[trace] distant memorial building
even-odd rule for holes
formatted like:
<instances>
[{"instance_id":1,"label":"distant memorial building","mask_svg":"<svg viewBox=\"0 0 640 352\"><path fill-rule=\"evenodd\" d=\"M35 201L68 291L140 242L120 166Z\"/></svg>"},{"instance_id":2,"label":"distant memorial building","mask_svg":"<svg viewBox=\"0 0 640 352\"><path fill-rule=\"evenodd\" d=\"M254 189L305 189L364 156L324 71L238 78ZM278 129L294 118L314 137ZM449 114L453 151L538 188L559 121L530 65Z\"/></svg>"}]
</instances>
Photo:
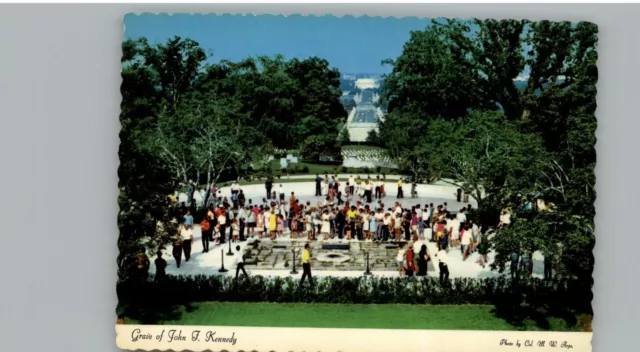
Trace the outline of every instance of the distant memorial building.
<instances>
[{"instance_id":1,"label":"distant memorial building","mask_svg":"<svg viewBox=\"0 0 640 352\"><path fill-rule=\"evenodd\" d=\"M379 83L373 78L361 78L356 80L355 84L356 88L364 90L365 89L372 89L379 88Z\"/></svg>"}]
</instances>

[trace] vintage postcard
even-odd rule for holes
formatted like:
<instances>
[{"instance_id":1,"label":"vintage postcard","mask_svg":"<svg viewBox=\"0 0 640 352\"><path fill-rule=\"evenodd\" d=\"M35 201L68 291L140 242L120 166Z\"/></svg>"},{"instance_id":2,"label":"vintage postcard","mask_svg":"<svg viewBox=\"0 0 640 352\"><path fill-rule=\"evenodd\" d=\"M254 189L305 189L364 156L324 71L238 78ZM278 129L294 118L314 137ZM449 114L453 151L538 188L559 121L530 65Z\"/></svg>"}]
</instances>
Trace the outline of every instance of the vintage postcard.
<instances>
[{"instance_id":1,"label":"vintage postcard","mask_svg":"<svg viewBox=\"0 0 640 352\"><path fill-rule=\"evenodd\" d=\"M126 350L255 351L441 351L562 350L591 351L592 283L594 234L596 97L598 28L594 23L480 19L154 14L124 16L120 131L117 345Z\"/></svg>"}]
</instances>

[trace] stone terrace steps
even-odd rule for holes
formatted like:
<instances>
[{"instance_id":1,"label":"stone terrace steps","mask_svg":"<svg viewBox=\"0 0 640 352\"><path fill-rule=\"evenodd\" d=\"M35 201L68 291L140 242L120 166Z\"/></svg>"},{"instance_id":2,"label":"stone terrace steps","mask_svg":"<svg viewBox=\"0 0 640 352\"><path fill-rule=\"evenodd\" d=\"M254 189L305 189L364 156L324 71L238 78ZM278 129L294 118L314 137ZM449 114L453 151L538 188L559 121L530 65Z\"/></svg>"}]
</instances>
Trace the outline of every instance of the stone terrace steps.
<instances>
[{"instance_id":1,"label":"stone terrace steps","mask_svg":"<svg viewBox=\"0 0 640 352\"><path fill-rule=\"evenodd\" d=\"M286 269L293 265L295 251L296 266L300 265L302 251L306 243L310 244L313 263L313 270L366 270L366 253L369 253L370 266L371 270L398 270L395 261L395 251L400 243L406 246L406 242L389 242L349 241L308 241L303 238L290 241L281 241L271 242L267 240L253 242L248 244L245 250L245 262L248 268L267 269ZM347 261L338 263L318 260L322 254L333 254L352 257Z\"/></svg>"}]
</instances>

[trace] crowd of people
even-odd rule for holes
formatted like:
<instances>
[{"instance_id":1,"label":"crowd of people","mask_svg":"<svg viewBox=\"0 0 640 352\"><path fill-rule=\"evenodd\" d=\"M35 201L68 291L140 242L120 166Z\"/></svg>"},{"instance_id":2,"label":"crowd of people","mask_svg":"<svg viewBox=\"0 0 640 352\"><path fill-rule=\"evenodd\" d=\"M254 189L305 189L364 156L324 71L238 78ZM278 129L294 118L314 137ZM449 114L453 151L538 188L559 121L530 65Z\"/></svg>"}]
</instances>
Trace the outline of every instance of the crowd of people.
<instances>
[{"instance_id":1,"label":"crowd of people","mask_svg":"<svg viewBox=\"0 0 640 352\"><path fill-rule=\"evenodd\" d=\"M341 239L352 241L398 242L400 247L395 255L400 275L426 275L427 262L432 259L427 250L426 241L436 242L438 250L437 254L441 278L446 280L448 273L446 251L459 248L465 261L476 250L479 254L478 264L484 267L487 263L488 241L480 226L467 216L474 209L470 203L455 213L448 211L446 202L437 206L432 203L405 207L396 199L390 207L382 203L386 195L384 177L362 179L358 176L352 176L342 184L337 175L322 177L317 174L315 180L317 203L301 202L293 191L287 195L282 183L274 190L271 178L265 182L266 197L257 202L247 198L237 181L233 182L228 196L214 186L206 192L205 213L199 221L203 253L208 253L213 246L222 245L228 241L239 243L251 238L276 240L285 237L292 239L320 240ZM173 245L173 255L179 268L184 254L185 261L189 261L194 237L193 229L196 222L189 208L185 207L184 215ZM403 199L403 179L398 181L397 199ZM409 241L409 250L401 248ZM411 194L415 194L414 186Z\"/></svg>"}]
</instances>

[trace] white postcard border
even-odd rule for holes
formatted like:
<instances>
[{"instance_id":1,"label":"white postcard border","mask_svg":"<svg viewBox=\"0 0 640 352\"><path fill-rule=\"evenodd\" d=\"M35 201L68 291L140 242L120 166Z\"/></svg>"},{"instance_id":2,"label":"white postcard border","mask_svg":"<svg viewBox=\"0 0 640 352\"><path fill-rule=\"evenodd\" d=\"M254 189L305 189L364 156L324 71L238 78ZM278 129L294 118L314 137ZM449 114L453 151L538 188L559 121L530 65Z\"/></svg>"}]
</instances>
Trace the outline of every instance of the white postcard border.
<instances>
[{"instance_id":1,"label":"white postcard border","mask_svg":"<svg viewBox=\"0 0 640 352\"><path fill-rule=\"evenodd\" d=\"M420 352L465 352L470 351L479 352L514 351L518 350L542 352L551 351L571 351L584 352L591 351L592 332L495 331L439 330L347 329L247 327L158 325L140 325L118 324L116 328L118 348L126 350L223 351L315 351L329 352L338 351L386 352L393 351Z\"/></svg>"}]
</instances>

